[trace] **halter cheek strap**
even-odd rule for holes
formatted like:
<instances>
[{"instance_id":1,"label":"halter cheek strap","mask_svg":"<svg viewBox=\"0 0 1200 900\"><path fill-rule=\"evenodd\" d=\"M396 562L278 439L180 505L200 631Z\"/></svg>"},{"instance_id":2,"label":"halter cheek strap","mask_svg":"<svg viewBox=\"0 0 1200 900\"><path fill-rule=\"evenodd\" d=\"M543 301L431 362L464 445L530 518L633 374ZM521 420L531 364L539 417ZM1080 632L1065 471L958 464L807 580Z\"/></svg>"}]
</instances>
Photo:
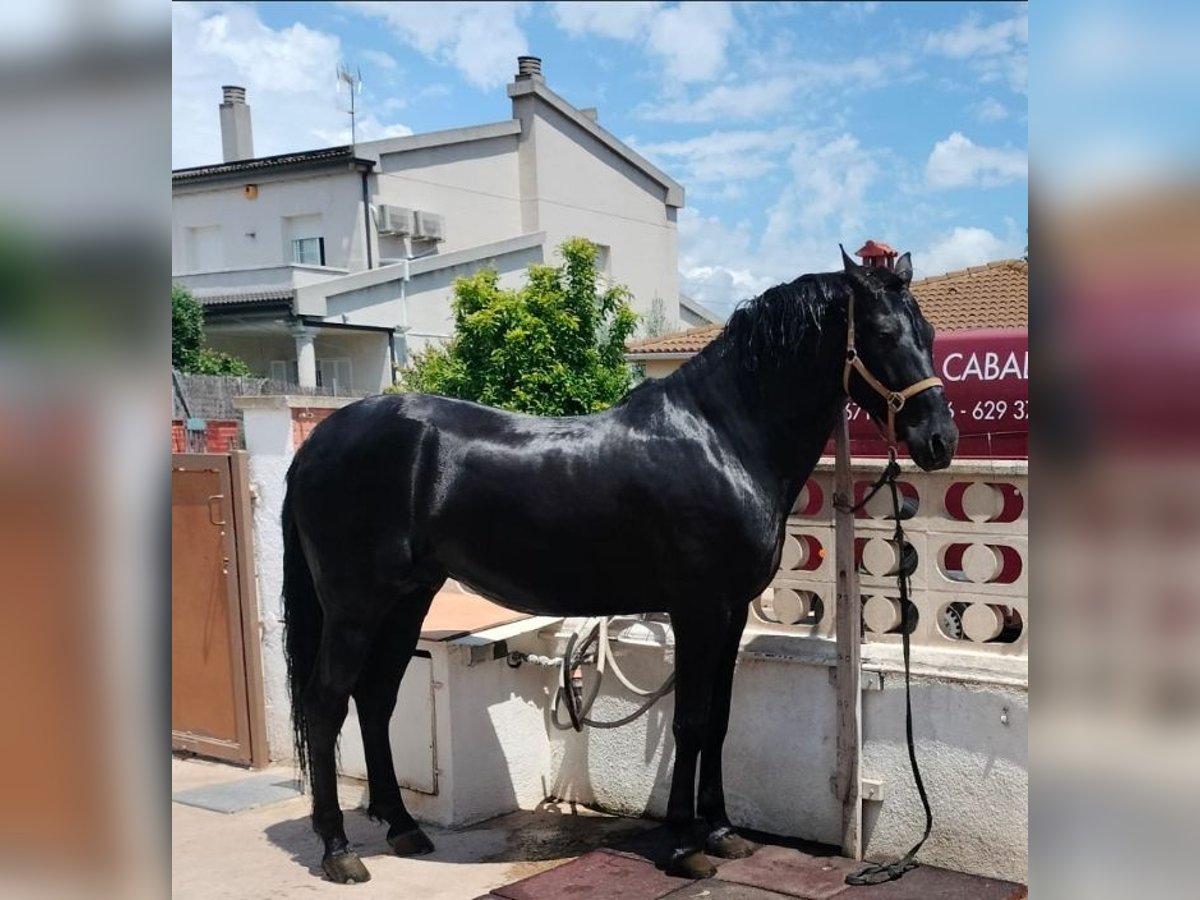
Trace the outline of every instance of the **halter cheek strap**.
<instances>
[{"instance_id":1,"label":"halter cheek strap","mask_svg":"<svg viewBox=\"0 0 1200 900\"><path fill-rule=\"evenodd\" d=\"M895 415L902 410L909 398L931 388L944 385L940 378L933 376L920 380L900 391L891 391L871 373L857 352L855 342L854 297L852 293L849 303L848 313L849 317L846 358L843 375L843 385L846 396L850 395L849 384L852 371L857 371L866 383L885 399L887 407L887 429L886 436L890 446L895 446L897 442L895 430Z\"/></svg>"}]
</instances>

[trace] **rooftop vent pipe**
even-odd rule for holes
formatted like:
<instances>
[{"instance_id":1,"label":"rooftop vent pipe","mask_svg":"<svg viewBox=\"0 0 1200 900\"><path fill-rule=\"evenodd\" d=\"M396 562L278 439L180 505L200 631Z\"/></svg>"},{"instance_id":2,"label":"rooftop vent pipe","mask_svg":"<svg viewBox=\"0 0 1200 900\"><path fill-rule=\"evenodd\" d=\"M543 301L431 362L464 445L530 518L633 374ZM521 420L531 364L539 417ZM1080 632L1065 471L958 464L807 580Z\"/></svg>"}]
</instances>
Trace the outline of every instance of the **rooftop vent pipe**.
<instances>
[{"instance_id":1,"label":"rooftop vent pipe","mask_svg":"<svg viewBox=\"0 0 1200 900\"><path fill-rule=\"evenodd\" d=\"M250 108L246 103L246 92L244 86L226 85L222 87L223 99L219 109L223 155L224 163L253 158L254 154L253 149Z\"/></svg>"},{"instance_id":2,"label":"rooftop vent pipe","mask_svg":"<svg viewBox=\"0 0 1200 900\"><path fill-rule=\"evenodd\" d=\"M516 77L520 80L529 79L534 79L540 81L544 80L542 74L542 61L539 57L526 55L517 57L518 72Z\"/></svg>"}]
</instances>

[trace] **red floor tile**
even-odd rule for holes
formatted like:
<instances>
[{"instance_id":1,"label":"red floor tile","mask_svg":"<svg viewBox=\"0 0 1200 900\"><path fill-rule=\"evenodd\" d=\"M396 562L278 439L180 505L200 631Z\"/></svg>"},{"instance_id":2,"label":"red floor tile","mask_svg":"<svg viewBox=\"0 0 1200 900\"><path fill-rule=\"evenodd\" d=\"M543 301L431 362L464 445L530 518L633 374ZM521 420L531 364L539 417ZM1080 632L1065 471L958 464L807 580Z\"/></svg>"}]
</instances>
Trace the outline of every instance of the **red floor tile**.
<instances>
[{"instance_id":1,"label":"red floor tile","mask_svg":"<svg viewBox=\"0 0 1200 900\"><path fill-rule=\"evenodd\" d=\"M858 863L838 857L815 857L798 850L775 846L764 846L752 856L745 859L731 861L720 868L717 877L722 880L745 884L803 900L827 900L834 897L840 898L848 888L844 880L846 874L860 867Z\"/></svg>"},{"instance_id":2,"label":"red floor tile","mask_svg":"<svg viewBox=\"0 0 1200 900\"><path fill-rule=\"evenodd\" d=\"M504 900L609 900L657 900L676 890L693 884L690 880L667 876L651 863L634 855L598 849L569 863L512 884L493 889L492 894Z\"/></svg>"},{"instance_id":3,"label":"red floor tile","mask_svg":"<svg viewBox=\"0 0 1200 900\"><path fill-rule=\"evenodd\" d=\"M838 896L838 900L1022 900L1028 896L1026 887L1018 884L979 877L932 867L918 866L895 881L871 886L854 886Z\"/></svg>"}]
</instances>

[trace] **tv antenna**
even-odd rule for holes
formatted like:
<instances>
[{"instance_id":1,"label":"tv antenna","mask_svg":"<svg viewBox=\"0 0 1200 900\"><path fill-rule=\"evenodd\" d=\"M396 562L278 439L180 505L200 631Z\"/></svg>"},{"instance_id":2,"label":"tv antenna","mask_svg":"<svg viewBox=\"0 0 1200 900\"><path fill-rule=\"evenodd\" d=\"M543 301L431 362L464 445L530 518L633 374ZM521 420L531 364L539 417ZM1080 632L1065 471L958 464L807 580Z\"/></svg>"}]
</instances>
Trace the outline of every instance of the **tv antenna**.
<instances>
[{"instance_id":1,"label":"tv antenna","mask_svg":"<svg viewBox=\"0 0 1200 900\"><path fill-rule=\"evenodd\" d=\"M344 83L349 95L349 107L348 112L351 124L351 146L356 146L356 95L361 94L362 88L362 81L361 70L356 67L355 72L351 72L347 65L338 65L336 88L339 96Z\"/></svg>"}]
</instances>

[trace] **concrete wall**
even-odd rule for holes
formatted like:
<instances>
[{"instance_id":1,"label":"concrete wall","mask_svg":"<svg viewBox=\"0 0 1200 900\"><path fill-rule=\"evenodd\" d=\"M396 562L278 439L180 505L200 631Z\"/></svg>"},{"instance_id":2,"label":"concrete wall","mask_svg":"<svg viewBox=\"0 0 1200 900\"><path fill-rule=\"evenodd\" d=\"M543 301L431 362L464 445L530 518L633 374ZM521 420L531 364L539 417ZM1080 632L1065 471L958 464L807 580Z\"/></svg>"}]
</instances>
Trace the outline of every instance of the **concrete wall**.
<instances>
[{"instance_id":1,"label":"concrete wall","mask_svg":"<svg viewBox=\"0 0 1200 900\"><path fill-rule=\"evenodd\" d=\"M174 188L172 207L172 270L176 275L199 271L278 265L291 262L290 218L320 216L320 235L325 238L326 266L356 271L366 267L366 257L360 174L342 171L331 174L294 175L286 177L247 173L245 179L234 184L182 186ZM189 228L215 226L220 229L221 264L197 268L189 253ZM248 200L242 192L245 184L257 184L257 198Z\"/></svg>"}]
</instances>

